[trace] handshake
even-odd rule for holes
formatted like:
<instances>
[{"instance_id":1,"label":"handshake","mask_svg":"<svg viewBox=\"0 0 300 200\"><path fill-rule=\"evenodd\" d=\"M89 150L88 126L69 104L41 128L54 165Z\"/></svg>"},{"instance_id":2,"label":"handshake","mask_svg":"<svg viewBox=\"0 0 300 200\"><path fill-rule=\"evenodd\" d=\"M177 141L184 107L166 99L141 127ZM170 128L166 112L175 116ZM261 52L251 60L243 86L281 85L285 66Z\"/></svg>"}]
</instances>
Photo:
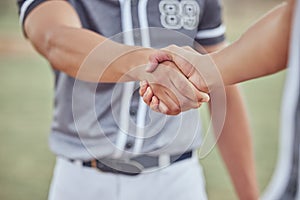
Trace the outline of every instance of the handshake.
<instances>
[{"instance_id":1,"label":"handshake","mask_svg":"<svg viewBox=\"0 0 300 200\"><path fill-rule=\"evenodd\" d=\"M146 71L152 75L147 77L146 80L140 81L140 88L139 92L145 103L154 111L170 115L175 115L187 110L200 107L202 103L209 102L210 98L209 93L217 87L222 86L223 88L223 82L218 70L209 55L202 55L190 47L180 47L173 45L157 51L150 55L149 60L150 64L146 67Z\"/></svg>"}]
</instances>

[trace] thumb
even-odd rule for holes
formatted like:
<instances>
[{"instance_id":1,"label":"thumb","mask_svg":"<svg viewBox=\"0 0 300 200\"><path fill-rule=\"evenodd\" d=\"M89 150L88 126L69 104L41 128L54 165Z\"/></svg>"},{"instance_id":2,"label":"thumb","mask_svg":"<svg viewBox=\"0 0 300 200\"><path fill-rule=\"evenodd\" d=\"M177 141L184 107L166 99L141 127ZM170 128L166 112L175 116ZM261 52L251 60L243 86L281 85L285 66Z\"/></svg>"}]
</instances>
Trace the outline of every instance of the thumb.
<instances>
[{"instance_id":1,"label":"thumb","mask_svg":"<svg viewBox=\"0 0 300 200\"><path fill-rule=\"evenodd\" d=\"M164 62L165 61L172 61L172 56L166 52L160 50L158 51L153 54L149 56L149 63L146 68L146 71L149 72L154 72L160 63Z\"/></svg>"}]
</instances>

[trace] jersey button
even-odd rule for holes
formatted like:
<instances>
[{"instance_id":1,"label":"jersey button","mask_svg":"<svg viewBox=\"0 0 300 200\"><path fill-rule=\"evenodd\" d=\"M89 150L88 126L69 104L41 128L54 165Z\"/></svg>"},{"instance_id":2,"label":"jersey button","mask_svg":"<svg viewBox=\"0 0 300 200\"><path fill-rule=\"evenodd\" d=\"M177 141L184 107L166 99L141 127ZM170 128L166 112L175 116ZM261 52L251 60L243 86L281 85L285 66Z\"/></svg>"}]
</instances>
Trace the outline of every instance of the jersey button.
<instances>
[{"instance_id":1,"label":"jersey button","mask_svg":"<svg viewBox=\"0 0 300 200\"><path fill-rule=\"evenodd\" d=\"M131 116L135 116L137 112L135 111L137 110L132 109L131 108L129 112Z\"/></svg>"},{"instance_id":2,"label":"jersey button","mask_svg":"<svg viewBox=\"0 0 300 200\"><path fill-rule=\"evenodd\" d=\"M134 31L134 37L135 39L139 39L141 36L139 31L137 30L138 31Z\"/></svg>"},{"instance_id":3,"label":"jersey button","mask_svg":"<svg viewBox=\"0 0 300 200\"><path fill-rule=\"evenodd\" d=\"M125 148L128 149L132 148L133 146L133 142L130 141L126 143Z\"/></svg>"}]
</instances>

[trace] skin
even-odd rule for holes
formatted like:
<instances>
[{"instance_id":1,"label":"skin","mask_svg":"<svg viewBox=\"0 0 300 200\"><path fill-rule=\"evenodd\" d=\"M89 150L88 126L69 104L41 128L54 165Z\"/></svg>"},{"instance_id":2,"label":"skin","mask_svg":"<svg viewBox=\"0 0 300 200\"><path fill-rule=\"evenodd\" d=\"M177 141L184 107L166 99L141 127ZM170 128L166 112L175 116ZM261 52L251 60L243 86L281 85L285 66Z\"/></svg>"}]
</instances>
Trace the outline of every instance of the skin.
<instances>
[{"instance_id":1,"label":"skin","mask_svg":"<svg viewBox=\"0 0 300 200\"><path fill-rule=\"evenodd\" d=\"M26 19L24 23L25 34L39 53L43 55L51 64L54 69L59 70L75 78L86 81L93 82L111 82L145 80L153 86L151 91L157 98L161 99L161 103L169 106L160 108L165 114L172 114L192 108L200 107L201 103L209 100L208 95L197 90L194 83L187 79L184 73L172 62L159 62L165 66L158 69L151 73L147 73L145 70L149 57L158 53L156 50L134 46L129 46L113 42L102 36L89 30L83 29L77 14L69 4L65 1L53 0L42 4L33 10ZM237 178L233 178L235 184L247 184L255 196L255 187L254 181L245 179L242 181L237 175L233 175ZM220 147L221 151L225 151L224 155L231 154L229 149L225 150L228 143L224 142L224 148ZM255 176L252 168L250 166L248 176L253 178ZM244 163L239 167L241 174L245 173L243 165L248 163ZM239 163L241 156L237 156L235 162ZM229 156L223 160L229 164ZM169 112L169 107L177 112ZM93 57L94 52L98 55L103 55ZM249 140L244 138L247 144L249 144ZM248 150L243 153L248 156ZM246 125L240 129L247 129ZM237 134L236 132L228 131L232 133ZM122 64L123 68L118 67ZM88 59L89 62L83 62Z\"/></svg>"},{"instance_id":2,"label":"skin","mask_svg":"<svg viewBox=\"0 0 300 200\"><path fill-rule=\"evenodd\" d=\"M246 109L241 95L239 89L236 85L225 87L226 97L226 114L223 128L217 142L222 158L225 163L230 176L239 199L244 200L255 200L259 198L259 192L256 179L255 166L251 136L250 126L248 120ZM226 42L218 45L204 47L208 54L222 49L227 46ZM213 123L218 123L219 120L213 119Z\"/></svg>"},{"instance_id":3,"label":"skin","mask_svg":"<svg viewBox=\"0 0 300 200\"><path fill-rule=\"evenodd\" d=\"M159 68L160 63L166 60L173 61L184 75L201 91L210 92L218 88L222 85L230 85L263 76L275 73L286 68L288 55L289 40L290 34L294 0L289 0L276 7L264 16L252 26L236 41L222 50L208 55L201 55L189 50L173 45L166 48L150 56L155 59L150 59L151 65L147 70L152 72ZM160 98L155 95L146 97L145 102L155 111L160 112L160 108L162 103ZM147 88L147 82L142 82L141 95L143 97L144 87ZM169 113L173 112L168 105L163 105Z\"/></svg>"},{"instance_id":4,"label":"skin","mask_svg":"<svg viewBox=\"0 0 300 200\"><path fill-rule=\"evenodd\" d=\"M225 88L226 94L226 108L227 110L223 129L218 140L218 145L220 152L228 170L238 196L242 200L254 200L258 199L259 195L256 177L254 161L253 149L250 130L246 110L241 96L237 86L229 86ZM156 99L157 105L150 104L156 97L151 89L153 85L146 82L141 83L140 93L143 97L144 101L154 109L159 112L167 110L168 106ZM209 53L223 49L227 46L225 42L217 45L204 47L206 52ZM216 127L220 117L214 114L213 123ZM197 53L196 51L187 47L183 48L193 53ZM154 62L162 57L149 58ZM193 73L193 71L187 72L185 73ZM178 61L182 62L183 60Z\"/></svg>"},{"instance_id":5,"label":"skin","mask_svg":"<svg viewBox=\"0 0 300 200\"><path fill-rule=\"evenodd\" d=\"M151 72L156 70L165 59L174 62L183 74L199 89L203 91L211 92L219 87L219 82L215 77L220 74L224 85L232 85L240 82L275 73L287 67L289 41L293 9L295 0L289 0L270 11L244 33L240 39L224 49L208 55L201 55L189 50L175 46L171 46L151 56L154 60L149 60L153 63L147 70ZM224 144L230 144L230 138L223 133L230 129L231 119L227 114L225 125L219 143L220 149L226 163L233 178L239 172L237 165L230 160L226 161L226 157L237 156L241 158L244 163L252 163L253 159L246 151L238 155L233 151L226 149ZM146 82L142 82L140 92L143 97L145 102L154 110L160 112L162 102L155 94L151 95L145 95L144 91L151 90L151 85ZM231 99L227 104L228 109L233 111L235 107L244 106L237 103L230 105ZM237 178L238 181L233 180L237 187L243 190L244 182ZM239 150L245 148L240 141L233 144ZM241 194L237 188L240 198L248 199L246 194ZM172 112L168 105L164 105L164 111ZM226 95L233 96L237 94L232 93L226 89ZM242 175L254 177L252 173L243 174ZM240 140L241 134L234 137ZM241 123L242 128L248 124ZM237 117L237 122L241 118ZM250 178L245 180L254 180ZM235 112L239 113L237 109Z\"/></svg>"},{"instance_id":6,"label":"skin","mask_svg":"<svg viewBox=\"0 0 300 200\"><path fill-rule=\"evenodd\" d=\"M59 0L51 0L41 4L30 12L24 23L24 31L27 37L38 52L47 59L54 69L61 71L77 79L90 82L107 82L114 83L119 82L144 80L164 86L156 93L160 98L164 100L166 104L171 105L171 101L167 99L176 99L176 103L172 109L179 109L177 104L180 104L183 109L186 109L198 107L202 101L208 101L209 97L206 93L199 91L193 86L173 63L164 62L164 64L170 68L162 68L151 74L145 71L148 61L150 55L155 54L156 50L137 46L130 46L118 43L108 39L101 35L83 28L78 16L76 12L73 8L67 1ZM181 93L183 88L189 92ZM165 77L175 77L177 78L171 79Z\"/></svg>"}]
</instances>

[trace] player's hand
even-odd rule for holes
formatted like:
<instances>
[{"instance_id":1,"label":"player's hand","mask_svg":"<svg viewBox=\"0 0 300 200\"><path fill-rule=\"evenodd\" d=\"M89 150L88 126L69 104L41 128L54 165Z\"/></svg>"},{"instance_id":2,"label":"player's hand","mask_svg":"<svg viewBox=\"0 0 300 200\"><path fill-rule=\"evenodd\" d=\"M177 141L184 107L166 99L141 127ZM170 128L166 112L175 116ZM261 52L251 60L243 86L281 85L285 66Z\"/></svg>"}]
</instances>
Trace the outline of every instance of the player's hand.
<instances>
[{"instance_id":1,"label":"player's hand","mask_svg":"<svg viewBox=\"0 0 300 200\"><path fill-rule=\"evenodd\" d=\"M216 86L218 82L223 82L218 80L217 79L218 73L214 64L211 59L209 55L202 55L196 51L189 47L179 47L175 45L171 45L158 51L152 55L151 55L149 59L150 63L149 67L146 69L148 72L154 72L158 67L161 62L168 61L175 63L178 68L182 73L183 75L187 77L192 84L200 91L209 92Z\"/></svg>"},{"instance_id":2,"label":"player's hand","mask_svg":"<svg viewBox=\"0 0 300 200\"><path fill-rule=\"evenodd\" d=\"M166 61L160 64L152 73L156 80L151 82L149 81L145 81L141 82L140 94L147 105L148 105L155 111L160 112L165 114L174 115L192 108L197 108L204 102L209 102L209 97L206 93L199 91L195 87L182 73L173 62ZM168 83L172 83L168 86L160 83Z\"/></svg>"},{"instance_id":3,"label":"player's hand","mask_svg":"<svg viewBox=\"0 0 300 200\"><path fill-rule=\"evenodd\" d=\"M198 107L204 102L209 101L209 96L204 93L208 93L209 89L208 85L205 80L201 75L194 65L189 61L193 60L196 64L199 56L205 57L190 47L179 47L172 45L168 47L158 51L149 58L150 64L147 70L149 72L155 72L159 67L163 67L162 63L166 61L170 61L176 64L179 70L193 85L204 97L201 102L198 102ZM167 104L160 99L153 90L153 86L151 87L147 81L142 81L140 89L140 94L143 98L144 102L148 105L154 110L158 112L163 112L167 110L170 113L178 113L174 104ZM180 108L181 112L189 109L196 108L191 106L191 104L185 104L184 107L177 104ZM202 59L206 62L201 61L203 65L212 64L211 60L206 58L207 59ZM181 89L181 93L185 94L188 92Z\"/></svg>"}]
</instances>

